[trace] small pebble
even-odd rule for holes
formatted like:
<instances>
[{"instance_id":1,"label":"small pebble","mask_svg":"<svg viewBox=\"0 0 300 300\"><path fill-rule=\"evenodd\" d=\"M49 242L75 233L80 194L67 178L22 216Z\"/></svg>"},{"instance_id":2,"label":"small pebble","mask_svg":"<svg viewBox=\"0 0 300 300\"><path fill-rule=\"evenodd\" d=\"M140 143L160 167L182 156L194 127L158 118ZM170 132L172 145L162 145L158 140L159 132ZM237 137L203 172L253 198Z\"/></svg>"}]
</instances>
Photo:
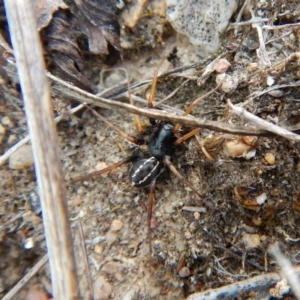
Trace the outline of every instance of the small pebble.
<instances>
[{"instance_id":1,"label":"small pebble","mask_svg":"<svg viewBox=\"0 0 300 300\"><path fill-rule=\"evenodd\" d=\"M33 237L29 237L31 238L27 238L24 243L24 248L27 249L32 249L34 246L35 245Z\"/></svg>"},{"instance_id":2,"label":"small pebble","mask_svg":"<svg viewBox=\"0 0 300 300\"><path fill-rule=\"evenodd\" d=\"M68 202L68 206L70 207L74 207L78 206L82 204L82 199L81 195L76 195L75 198L69 201Z\"/></svg>"},{"instance_id":3,"label":"small pebble","mask_svg":"<svg viewBox=\"0 0 300 300\"><path fill-rule=\"evenodd\" d=\"M0 145L2 143L5 137L6 132L6 128L1 124L0 125Z\"/></svg>"},{"instance_id":4,"label":"small pebble","mask_svg":"<svg viewBox=\"0 0 300 300\"><path fill-rule=\"evenodd\" d=\"M95 167L97 171L99 171L103 169L108 167L108 165L104 162L99 162L95 165L97 166ZM101 174L101 177L106 178L108 176L108 172L107 172L103 174Z\"/></svg>"},{"instance_id":5,"label":"small pebble","mask_svg":"<svg viewBox=\"0 0 300 300\"><path fill-rule=\"evenodd\" d=\"M115 219L117 220L113 220L110 227L110 231L112 231L112 232L121 230L123 227L123 222L119 220Z\"/></svg>"},{"instance_id":6,"label":"small pebble","mask_svg":"<svg viewBox=\"0 0 300 300\"><path fill-rule=\"evenodd\" d=\"M12 134L8 137L7 144L10 145L16 143L17 139L17 135L16 134Z\"/></svg>"},{"instance_id":7,"label":"small pebble","mask_svg":"<svg viewBox=\"0 0 300 300\"><path fill-rule=\"evenodd\" d=\"M226 93L230 93L236 90L238 86L239 82L238 78L234 76L229 75L224 73L217 75L216 80L217 85L223 81L222 85L221 86L221 90Z\"/></svg>"},{"instance_id":8,"label":"small pebble","mask_svg":"<svg viewBox=\"0 0 300 300\"><path fill-rule=\"evenodd\" d=\"M94 298L92 299L97 300L107 300L109 299L111 294L112 294L112 288L111 284L108 283L103 276L99 276L95 281L93 285Z\"/></svg>"},{"instance_id":9,"label":"small pebble","mask_svg":"<svg viewBox=\"0 0 300 300\"><path fill-rule=\"evenodd\" d=\"M200 213L196 211L195 213L194 211L194 218L197 220L199 220L200 217Z\"/></svg>"},{"instance_id":10,"label":"small pebble","mask_svg":"<svg viewBox=\"0 0 300 300\"><path fill-rule=\"evenodd\" d=\"M122 264L121 263L113 262L109 262L105 264L104 264L102 268L101 267L101 271L107 274L108 275L113 275L118 272L120 272L123 268Z\"/></svg>"},{"instance_id":11,"label":"small pebble","mask_svg":"<svg viewBox=\"0 0 300 300\"><path fill-rule=\"evenodd\" d=\"M279 98L283 96L284 95L284 91L280 90L274 90L267 93L269 94L269 95L275 98Z\"/></svg>"},{"instance_id":12,"label":"small pebble","mask_svg":"<svg viewBox=\"0 0 300 300\"><path fill-rule=\"evenodd\" d=\"M14 123L13 122L8 116L4 116L1 121L1 123L5 126L9 128L13 128L14 127Z\"/></svg>"},{"instance_id":13,"label":"small pebble","mask_svg":"<svg viewBox=\"0 0 300 300\"><path fill-rule=\"evenodd\" d=\"M186 232L185 233L185 238L188 240L192 238L192 234L188 231Z\"/></svg>"},{"instance_id":14,"label":"small pebble","mask_svg":"<svg viewBox=\"0 0 300 300\"><path fill-rule=\"evenodd\" d=\"M188 277L191 273L189 268L187 267L183 267L179 272L179 276L182 278L184 278Z\"/></svg>"},{"instance_id":15,"label":"small pebble","mask_svg":"<svg viewBox=\"0 0 300 300\"><path fill-rule=\"evenodd\" d=\"M264 157L268 164L270 165L274 165L275 161L275 157L274 153L270 152L267 152Z\"/></svg>"},{"instance_id":16,"label":"small pebble","mask_svg":"<svg viewBox=\"0 0 300 300\"><path fill-rule=\"evenodd\" d=\"M272 86L273 85L275 81L273 77L271 76L267 76L267 84L268 86Z\"/></svg>"},{"instance_id":17,"label":"small pebble","mask_svg":"<svg viewBox=\"0 0 300 300\"><path fill-rule=\"evenodd\" d=\"M9 168L12 169L22 169L33 166L33 155L32 150L30 145L24 145L21 147L16 151L9 157Z\"/></svg>"},{"instance_id":18,"label":"small pebble","mask_svg":"<svg viewBox=\"0 0 300 300\"><path fill-rule=\"evenodd\" d=\"M94 248L94 250L97 254L101 255L103 251L103 247L101 245L97 244L96 244Z\"/></svg>"},{"instance_id":19,"label":"small pebble","mask_svg":"<svg viewBox=\"0 0 300 300\"><path fill-rule=\"evenodd\" d=\"M95 132L96 138L99 140L97 141L103 142L106 138L107 137L103 135L103 131L98 130Z\"/></svg>"},{"instance_id":20,"label":"small pebble","mask_svg":"<svg viewBox=\"0 0 300 300\"><path fill-rule=\"evenodd\" d=\"M24 299L25 300L49 300L49 298L46 292L38 287L36 286L32 287L31 287L26 296Z\"/></svg>"},{"instance_id":21,"label":"small pebble","mask_svg":"<svg viewBox=\"0 0 300 300\"><path fill-rule=\"evenodd\" d=\"M106 241L108 246L110 247L117 239L118 238L118 234L114 232L108 231L105 237L106 237Z\"/></svg>"},{"instance_id":22,"label":"small pebble","mask_svg":"<svg viewBox=\"0 0 300 300\"><path fill-rule=\"evenodd\" d=\"M261 205L266 201L267 197L266 193L264 193L260 194L260 195L256 197L256 200L259 205Z\"/></svg>"},{"instance_id":23,"label":"small pebble","mask_svg":"<svg viewBox=\"0 0 300 300\"><path fill-rule=\"evenodd\" d=\"M105 236L101 236L100 235L96 236L96 237L92 239L92 244L95 245L96 245L106 240L106 237Z\"/></svg>"},{"instance_id":24,"label":"small pebble","mask_svg":"<svg viewBox=\"0 0 300 300\"><path fill-rule=\"evenodd\" d=\"M85 132L86 136L92 136L93 135L95 131L93 127L88 126L88 127L85 128Z\"/></svg>"},{"instance_id":25,"label":"small pebble","mask_svg":"<svg viewBox=\"0 0 300 300\"><path fill-rule=\"evenodd\" d=\"M260 238L258 234L245 234L243 238L243 239L245 243L246 248L256 248L260 246L261 245Z\"/></svg>"},{"instance_id":26,"label":"small pebble","mask_svg":"<svg viewBox=\"0 0 300 300\"><path fill-rule=\"evenodd\" d=\"M227 69L231 67L231 64L225 59L219 59L215 61L214 66L214 70L218 73L222 73L226 72Z\"/></svg>"},{"instance_id":27,"label":"small pebble","mask_svg":"<svg viewBox=\"0 0 300 300\"><path fill-rule=\"evenodd\" d=\"M249 63L247 66L247 68L248 72L252 72L256 70L257 70L258 66L258 64L256 63Z\"/></svg>"}]
</instances>

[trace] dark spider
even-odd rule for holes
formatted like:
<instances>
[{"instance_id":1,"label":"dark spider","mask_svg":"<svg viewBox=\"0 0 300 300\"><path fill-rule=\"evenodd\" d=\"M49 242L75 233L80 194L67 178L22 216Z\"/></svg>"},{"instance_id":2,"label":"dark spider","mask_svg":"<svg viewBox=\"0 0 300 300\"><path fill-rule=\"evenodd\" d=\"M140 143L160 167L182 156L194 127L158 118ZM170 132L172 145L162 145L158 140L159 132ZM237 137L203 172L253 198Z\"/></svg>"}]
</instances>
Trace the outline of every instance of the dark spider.
<instances>
[{"instance_id":1,"label":"dark spider","mask_svg":"<svg viewBox=\"0 0 300 300\"><path fill-rule=\"evenodd\" d=\"M180 128L180 124L173 125L169 123L156 124L155 120L150 120L150 123L157 128L157 130L150 139L148 145L150 154L150 158L141 158L140 155L135 154L124 159L113 165L101 170L88 175L86 177L75 180L72 183L83 180L96 177L104 173L109 172L127 163L134 162L129 173L129 178L133 186L141 188L150 188L150 191L148 201L148 217L149 251L151 256L151 232L150 227L154 197L154 190L156 181L160 175L164 170L166 166L188 187L194 192L197 197L202 198L201 194L180 174L171 162L170 158L174 156L176 146L181 144L188 139L200 132L200 128L195 129L179 138L176 137ZM104 122L112 129L118 133L124 138L132 143L139 144L144 142L129 136L111 123L102 116L93 110L89 108L95 116L99 118ZM158 69L163 61L162 60L155 72L147 107L152 108L156 86ZM206 97L213 93L217 88L193 102L186 110L185 115L189 114L193 108L197 104ZM145 132L140 124L137 116L134 116L137 129L141 133ZM130 96L129 97L132 105L133 103Z\"/></svg>"}]
</instances>

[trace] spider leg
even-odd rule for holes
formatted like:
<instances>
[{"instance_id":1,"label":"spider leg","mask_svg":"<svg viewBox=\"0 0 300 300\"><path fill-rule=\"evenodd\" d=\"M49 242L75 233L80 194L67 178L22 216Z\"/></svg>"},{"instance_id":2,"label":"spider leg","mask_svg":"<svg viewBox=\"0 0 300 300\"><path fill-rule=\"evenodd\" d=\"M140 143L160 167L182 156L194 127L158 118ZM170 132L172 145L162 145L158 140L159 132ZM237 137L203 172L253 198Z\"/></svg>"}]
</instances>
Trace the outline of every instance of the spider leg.
<instances>
[{"instance_id":1,"label":"spider leg","mask_svg":"<svg viewBox=\"0 0 300 300\"><path fill-rule=\"evenodd\" d=\"M171 162L169 156L165 156L163 160L163 161L177 178L185 185L191 189L199 198L203 198L203 196L186 180L179 172Z\"/></svg>"},{"instance_id":2,"label":"spider leg","mask_svg":"<svg viewBox=\"0 0 300 300\"><path fill-rule=\"evenodd\" d=\"M109 172L118 168L133 161L134 161L140 157L139 155L135 154L133 155L123 159L116 163L108 167L98 171L96 171L87 175L88 176L78 178L71 181L69 184L73 184L80 181L86 180L100 176L102 174Z\"/></svg>"},{"instance_id":3,"label":"spider leg","mask_svg":"<svg viewBox=\"0 0 300 300\"><path fill-rule=\"evenodd\" d=\"M151 184L150 186L150 190L148 198L148 212L147 219L148 231L149 249L149 257L151 258L152 253L151 232L151 221L152 217L153 205L155 198L154 193L156 181L155 179Z\"/></svg>"},{"instance_id":4,"label":"spider leg","mask_svg":"<svg viewBox=\"0 0 300 300\"><path fill-rule=\"evenodd\" d=\"M193 101L188 107L184 113L183 116L187 116L193 109L196 105L197 105L203 100L208 97L212 94L217 90L218 90L221 85L224 82L221 82L212 90L204 95L203 95L199 98ZM174 134L178 133L179 130L181 125L178 123L177 123L174 128L173 133L174 131Z\"/></svg>"},{"instance_id":5,"label":"spider leg","mask_svg":"<svg viewBox=\"0 0 300 300\"><path fill-rule=\"evenodd\" d=\"M144 141L140 139L135 138L127 134L123 131L114 125L110 122L104 117L98 113L94 110L89 107L88 108L96 117L100 119L105 123L113 130L116 132L122 137L126 140L130 142L138 145L143 144Z\"/></svg>"},{"instance_id":6,"label":"spider leg","mask_svg":"<svg viewBox=\"0 0 300 300\"><path fill-rule=\"evenodd\" d=\"M148 108L153 108L153 103L155 96L156 86L157 82L158 72L161 66L165 60L170 54L170 52L168 52L161 60L155 70L153 77L153 79L151 87L150 94L148 98ZM173 51L172 49L171 53Z\"/></svg>"},{"instance_id":7,"label":"spider leg","mask_svg":"<svg viewBox=\"0 0 300 300\"><path fill-rule=\"evenodd\" d=\"M139 115L134 114L133 116L135 127L136 125L136 128L140 134L144 134L144 129L142 125L139 117L137 116ZM128 88L128 93L129 101L131 105L134 105L134 103L131 96L130 83L130 79L128 74L126 70L127 78L128 78L127 82Z\"/></svg>"},{"instance_id":8,"label":"spider leg","mask_svg":"<svg viewBox=\"0 0 300 300\"><path fill-rule=\"evenodd\" d=\"M197 128L187 133L181 137L176 139L175 144L175 145L179 145L185 141L193 136L194 136L199 133L202 129L201 128Z\"/></svg>"}]
</instances>

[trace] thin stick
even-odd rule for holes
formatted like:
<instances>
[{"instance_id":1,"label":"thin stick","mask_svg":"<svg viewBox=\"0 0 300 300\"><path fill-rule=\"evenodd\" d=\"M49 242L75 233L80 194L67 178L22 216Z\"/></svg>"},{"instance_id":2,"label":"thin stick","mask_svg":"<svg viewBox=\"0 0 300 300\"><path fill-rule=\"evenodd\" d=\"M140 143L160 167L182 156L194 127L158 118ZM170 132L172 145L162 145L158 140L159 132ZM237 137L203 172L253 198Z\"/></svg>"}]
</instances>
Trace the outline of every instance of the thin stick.
<instances>
[{"instance_id":1,"label":"thin stick","mask_svg":"<svg viewBox=\"0 0 300 300\"><path fill-rule=\"evenodd\" d=\"M79 233L81 245L82 254L84 262L85 270L85 275L87 278L88 284L89 286L91 299L94 299L93 285L90 271L89 267L88 258L87 254L86 247L85 243L83 230L81 222L79 221L77 224L77 226ZM86 294L86 291L85 292Z\"/></svg>"},{"instance_id":2,"label":"thin stick","mask_svg":"<svg viewBox=\"0 0 300 300\"><path fill-rule=\"evenodd\" d=\"M227 248L221 244L219 242L214 236L209 233L206 229L201 227L203 232L209 236L209 238L213 240L219 248L223 250L226 253L239 261L240 261L243 263L244 261L250 265L251 265L260 270L260 271L264 271L264 268L252 261L244 258L238 255L231 250Z\"/></svg>"},{"instance_id":3,"label":"thin stick","mask_svg":"<svg viewBox=\"0 0 300 300\"><path fill-rule=\"evenodd\" d=\"M28 142L29 142L30 138L28 134L27 136L20 141L4 153L0 158L0 166L4 164L9 157L22 146ZM78 111L85 107L85 104L81 104L76 107L71 109L66 113L70 114L73 114ZM55 123L57 123L64 119L64 115L59 115L54 119Z\"/></svg>"},{"instance_id":4,"label":"thin stick","mask_svg":"<svg viewBox=\"0 0 300 300\"><path fill-rule=\"evenodd\" d=\"M249 2L249 0L245 0L242 7L239 12L237 16L235 21L237 21L234 24L236 27L234 31L235 36L237 35L238 31L238 29L239 25L237 25L240 21L243 13L246 7Z\"/></svg>"},{"instance_id":5,"label":"thin stick","mask_svg":"<svg viewBox=\"0 0 300 300\"><path fill-rule=\"evenodd\" d=\"M173 123L180 123L189 127L199 127L208 129L219 132L231 133L231 134L263 136L273 136L275 135L267 131L252 127L239 127L234 125L216 121L209 121L209 120L190 117L179 116L165 111L153 109L145 109L130 105L130 104L120 102L99 97L82 90L50 74L47 76L64 87L64 95L72 98L84 103L96 105L96 106L109 109L118 109L137 114L150 118L167 121ZM55 85L53 92L60 93L61 95L61 86L58 90L58 85Z\"/></svg>"},{"instance_id":6,"label":"thin stick","mask_svg":"<svg viewBox=\"0 0 300 300\"><path fill-rule=\"evenodd\" d=\"M262 65L266 66L270 66L271 64L271 62L268 56L268 54L266 50L265 45L263 33L261 24L257 23L253 23L252 26L252 27L256 29L257 31L259 42L260 47L256 50L258 58L259 58ZM252 18L253 19L257 18L255 17L253 9L251 8L250 10Z\"/></svg>"},{"instance_id":7,"label":"thin stick","mask_svg":"<svg viewBox=\"0 0 300 300\"><path fill-rule=\"evenodd\" d=\"M267 132L260 131L253 128L248 127L247 129L243 127L239 127L221 122L213 121L209 121L205 119L195 119L197 118L179 116L174 114L160 110L154 109L145 109L130 105L130 104L120 102L96 96L80 89L52 75L48 74L48 77L57 82L60 86L63 86L65 96L70 97L84 103L96 105L96 106L108 109L117 109L124 110L128 112L135 113L150 118L161 120L168 121L172 123L180 123L187 126L194 127L198 127L210 129L214 131L231 133L233 134L256 135L260 135L267 134ZM52 87L54 92L61 94L61 88L57 91L58 85L55 85L55 87Z\"/></svg>"},{"instance_id":8,"label":"thin stick","mask_svg":"<svg viewBox=\"0 0 300 300\"><path fill-rule=\"evenodd\" d=\"M244 118L253 123L257 126L261 128L283 137L290 140L295 141L300 141L300 135L295 134L292 132L283 128L268 122L254 115L247 111L243 108L232 104L230 100L228 98L227 103L230 109L231 108L234 113Z\"/></svg>"},{"instance_id":9,"label":"thin stick","mask_svg":"<svg viewBox=\"0 0 300 300\"><path fill-rule=\"evenodd\" d=\"M48 260L48 254L44 255L26 275L1 299L4 300L10 300L26 285L29 281L45 264Z\"/></svg>"},{"instance_id":10,"label":"thin stick","mask_svg":"<svg viewBox=\"0 0 300 300\"><path fill-rule=\"evenodd\" d=\"M39 36L32 1L5 0L5 5L12 43L22 90L27 121L32 145L37 179L42 208L45 232L51 276L53 296L57 300L74 300L79 299L79 294L70 228L64 181L61 166L56 130L53 120L53 109L51 103L49 88L45 73L45 65L43 59L43 53Z\"/></svg>"}]
</instances>

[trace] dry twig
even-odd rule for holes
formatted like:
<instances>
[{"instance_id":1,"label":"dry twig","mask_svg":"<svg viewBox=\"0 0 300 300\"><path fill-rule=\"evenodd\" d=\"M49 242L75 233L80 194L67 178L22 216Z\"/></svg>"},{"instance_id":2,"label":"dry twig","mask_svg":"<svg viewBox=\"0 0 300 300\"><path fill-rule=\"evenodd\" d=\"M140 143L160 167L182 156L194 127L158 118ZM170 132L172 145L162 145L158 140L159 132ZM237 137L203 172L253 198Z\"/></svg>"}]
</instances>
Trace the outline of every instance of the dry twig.
<instances>
[{"instance_id":1,"label":"dry twig","mask_svg":"<svg viewBox=\"0 0 300 300\"><path fill-rule=\"evenodd\" d=\"M263 33L261 24L257 23L253 23L252 26L252 27L256 29L257 31L259 42L260 47L256 50L258 58L259 58L262 65L266 66L270 66L271 64L268 54L266 50L265 45ZM254 21L255 19L256 18L252 9L250 10L252 18Z\"/></svg>"},{"instance_id":2,"label":"dry twig","mask_svg":"<svg viewBox=\"0 0 300 300\"><path fill-rule=\"evenodd\" d=\"M20 141L4 153L0 158L0 166L3 165L10 156L23 145L27 143L30 139L29 135L28 135ZM84 104L80 104L74 108L70 109L67 113L71 115L82 109L82 108L86 106ZM64 115L58 115L54 120L55 123L57 123L64 119Z\"/></svg>"},{"instance_id":3,"label":"dry twig","mask_svg":"<svg viewBox=\"0 0 300 300\"><path fill-rule=\"evenodd\" d=\"M216 121L212 121L190 117L179 116L162 110L141 108L128 104L96 96L71 85L60 79L48 73L48 77L52 80L52 86L53 92L62 97L67 97L72 98L83 103L92 104L96 106L108 109L124 110L136 114L155 119L167 121L173 123L179 123L191 127L199 127L208 129L219 132L224 132L233 134L248 135L263 136L267 135L268 136L273 135L268 132L263 130L259 130L253 127L239 127L234 125Z\"/></svg>"},{"instance_id":4,"label":"dry twig","mask_svg":"<svg viewBox=\"0 0 300 300\"><path fill-rule=\"evenodd\" d=\"M292 132L281 127L268 122L254 115L247 111L243 108L232 104L230 100L228 98L227 103L230 109L231 108L234 113L240 116L254 124L258 127L290 140L295 141L300 141L300 135L295 134Z\"/></svg>"},{"instance_id":5,"label":"dry twig","mask_svg":"<svg viewBox=\"0 0 300 300\"><path fill-rule=\"evenodd\" d=\"M78 288L70 229L67 206L65 195L65 187L60 162L58 146L48 83L45 74L45 68L41 43L38 35L35 15L31 1L6 0L5 5L10 31L10 35L14 50L24 101L27 120L33 151L36 173L43 213L43 218L50 268L52 276L52 286L53 294L55 299L73 300L78 299Z\"/></svg>"},{"instance_id":6,"label":"dry twig","mask_svg":"<svg viewBox=\"0 0 300 300\"><path fill-rule=\"evenodd\" d=\"M39 260L31 270L29 270L27 274L2 298L2 300L9 300L13 298L29 281L45 264L48 260L48 255L46 254Z\"/></svg>"}]
</instances>

